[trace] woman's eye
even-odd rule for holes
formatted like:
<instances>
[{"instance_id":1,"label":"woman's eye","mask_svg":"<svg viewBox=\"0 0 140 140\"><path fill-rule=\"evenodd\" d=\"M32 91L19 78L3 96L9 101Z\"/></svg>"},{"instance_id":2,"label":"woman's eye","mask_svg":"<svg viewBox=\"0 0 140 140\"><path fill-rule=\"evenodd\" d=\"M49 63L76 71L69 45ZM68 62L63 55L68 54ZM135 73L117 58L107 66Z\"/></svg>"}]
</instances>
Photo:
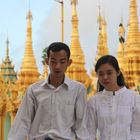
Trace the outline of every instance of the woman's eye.
<instances>
[{"instance_id":1,"label":"woman's eye","mask_svg":"<svg viewBox=\"0 0 140 140\"><path fill-rule=\"evenodd\" d=\"M111 73L113 72L110 72L106 74L110 75L113 74Z\"/></svg>"}]
</instances>

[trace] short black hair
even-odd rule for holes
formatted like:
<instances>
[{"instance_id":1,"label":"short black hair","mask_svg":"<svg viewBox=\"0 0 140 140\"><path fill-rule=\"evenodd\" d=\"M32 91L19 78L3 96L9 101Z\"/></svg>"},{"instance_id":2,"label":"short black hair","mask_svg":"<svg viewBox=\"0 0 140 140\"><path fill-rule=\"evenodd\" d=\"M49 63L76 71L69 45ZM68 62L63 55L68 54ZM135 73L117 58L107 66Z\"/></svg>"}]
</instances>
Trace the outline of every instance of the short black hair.
<instances>
[{"instance_id":1,"label":"short black hair","mask_svg":"<svg viewBox=\"0 0 140 140\"><path fill-rule=\"evenodd\" d=\"M50 51L55 52L57 52L63 50L67 53L67 57L69 61L70 55L70 50L68 45L64 43L60 42L54 42L50 44L47 49L47 56L49 59Z\"/></svg>"}]
</instances>

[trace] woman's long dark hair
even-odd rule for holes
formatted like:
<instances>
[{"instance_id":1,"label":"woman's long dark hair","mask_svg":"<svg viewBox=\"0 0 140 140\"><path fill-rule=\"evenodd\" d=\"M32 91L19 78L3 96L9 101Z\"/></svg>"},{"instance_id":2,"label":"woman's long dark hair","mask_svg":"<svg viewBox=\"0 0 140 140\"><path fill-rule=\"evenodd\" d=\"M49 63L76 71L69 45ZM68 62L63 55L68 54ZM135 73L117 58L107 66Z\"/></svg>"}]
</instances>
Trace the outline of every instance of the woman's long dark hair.
<instances>
[{"instance_id":1,"label":"woman's long dark hair","mask_svg":"<svg viewBox=\"0 0 140 140\"><path fill-rule=\"evenodd\" d=\"M118 77L117 78L117 84L120 86L126 86L126 85L123 74L122 73L120 70L119 65L117 60L114 56L110 55L105 55L101 57L100 57L97 62L95 66L95 70L96 74L101 65L106 64L110 64L112 67L113 65L113 67L116 71L116 72L120 73ZM98 79L97 86L97 91L102 91L104 88L100 83Z\"/></svg>"}]
</instances>

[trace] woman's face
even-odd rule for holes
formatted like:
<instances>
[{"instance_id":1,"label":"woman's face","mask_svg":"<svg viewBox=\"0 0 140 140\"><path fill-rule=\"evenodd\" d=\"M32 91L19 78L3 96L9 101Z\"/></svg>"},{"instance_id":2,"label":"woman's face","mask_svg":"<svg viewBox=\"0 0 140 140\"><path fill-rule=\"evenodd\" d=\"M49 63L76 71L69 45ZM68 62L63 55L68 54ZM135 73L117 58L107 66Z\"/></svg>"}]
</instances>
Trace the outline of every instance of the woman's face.
<instances>
[{"instance_id":1,"label":"woman's face","mask_svg":"<svg viewBox=\"0 0 140 140\"><path fill-rule=\"evenodd\" d=\"M107 63L106 64L102 64L97 71L97 73L98 79L100 83L106 90L110 90L113 91L118 90L119 87L117 83L117 78L119 75L118 71L117 73L113 66Z\"/></svg>"}]
</instances>

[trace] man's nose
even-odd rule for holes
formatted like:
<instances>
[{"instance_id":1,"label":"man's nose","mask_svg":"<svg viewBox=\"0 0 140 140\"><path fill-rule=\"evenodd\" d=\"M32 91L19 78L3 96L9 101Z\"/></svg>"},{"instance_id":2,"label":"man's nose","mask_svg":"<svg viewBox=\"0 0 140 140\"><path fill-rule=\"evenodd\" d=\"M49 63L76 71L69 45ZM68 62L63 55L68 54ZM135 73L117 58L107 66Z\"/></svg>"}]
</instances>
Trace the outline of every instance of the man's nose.
<instances>
[{"instance_id":1,"label":"man's nose","mask_svg":"<svg viewBox=\"0 0 140 140\"><path fill-rule=\"evenodd\" d=\"M55 68L60 68L61 66L59 62L57 62L55 66Z\"/></svg>"}]
</instances>

